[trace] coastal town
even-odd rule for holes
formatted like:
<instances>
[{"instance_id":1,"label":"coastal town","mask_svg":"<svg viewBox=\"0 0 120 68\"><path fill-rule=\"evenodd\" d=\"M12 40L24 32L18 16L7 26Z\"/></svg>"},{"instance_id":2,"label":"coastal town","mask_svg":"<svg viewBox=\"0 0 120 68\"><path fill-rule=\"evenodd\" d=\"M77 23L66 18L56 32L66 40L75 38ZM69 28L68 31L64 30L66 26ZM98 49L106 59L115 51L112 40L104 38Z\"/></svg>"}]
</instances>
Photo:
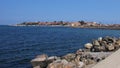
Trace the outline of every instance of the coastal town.
<instances>
[{"instance_id":1,"label":"coastal town","mask_svg":"<svg viewBox=\"0 0 120 68\"><path fill-rule=\"evenodd\" d=\"M108 29L120 29L120 24L104 24L96 22L88 22L81 20L82 21L72 22L59 21L47 22L39 22L41 21L35 22L25 22L18 24L14 25L17 26L66 26L73 27L86 28L95 28Z\"/></svg>"}]
</instances>

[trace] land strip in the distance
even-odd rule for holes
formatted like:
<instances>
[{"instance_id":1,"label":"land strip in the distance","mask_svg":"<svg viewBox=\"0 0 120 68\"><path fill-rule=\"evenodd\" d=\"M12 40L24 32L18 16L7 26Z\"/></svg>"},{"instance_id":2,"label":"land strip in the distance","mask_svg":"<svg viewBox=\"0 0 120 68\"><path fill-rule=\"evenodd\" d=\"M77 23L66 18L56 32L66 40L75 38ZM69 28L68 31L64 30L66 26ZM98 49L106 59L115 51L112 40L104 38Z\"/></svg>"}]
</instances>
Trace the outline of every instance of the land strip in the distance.
<instances>
[{"instance_id":1,"label":"land strip in the distance","mask_svg":"<svg viewBox=\"0 0 120 68\"><path fill-rule=\"evenodd\" d=\"M83 21L71 22L59 21L47 22L43 22L37 21L39 22L25 22L18 24L14 25L17 26L67 26L71 27L84 28L92 28L105 29L120 29L120 24L103 24L95 22L87 22Z\"/></svg>"}]
</instances>

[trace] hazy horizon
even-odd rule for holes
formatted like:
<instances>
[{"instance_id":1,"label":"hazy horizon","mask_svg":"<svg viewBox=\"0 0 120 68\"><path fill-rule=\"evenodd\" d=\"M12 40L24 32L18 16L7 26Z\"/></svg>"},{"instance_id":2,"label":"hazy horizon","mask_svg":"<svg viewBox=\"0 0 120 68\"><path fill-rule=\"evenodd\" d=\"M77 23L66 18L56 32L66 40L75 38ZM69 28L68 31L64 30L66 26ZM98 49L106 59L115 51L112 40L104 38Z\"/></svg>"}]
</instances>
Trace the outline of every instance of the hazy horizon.
<instances>
[{"instance_id":1,"label":"hazy horizon","mask_svg":"<svg viewBox=\"0 0 120 68\"><path fill-rule=\"evenodd\" d=\"M120 10L119 5L120 7L120 0L0 0L0 25L15 24L27 21L61 21L59 20L66 21L80 21L78 20L91 21L100 22L106 24L119 24L120 20L120 16L119 14Z\"/></svg>"}]
</instances>

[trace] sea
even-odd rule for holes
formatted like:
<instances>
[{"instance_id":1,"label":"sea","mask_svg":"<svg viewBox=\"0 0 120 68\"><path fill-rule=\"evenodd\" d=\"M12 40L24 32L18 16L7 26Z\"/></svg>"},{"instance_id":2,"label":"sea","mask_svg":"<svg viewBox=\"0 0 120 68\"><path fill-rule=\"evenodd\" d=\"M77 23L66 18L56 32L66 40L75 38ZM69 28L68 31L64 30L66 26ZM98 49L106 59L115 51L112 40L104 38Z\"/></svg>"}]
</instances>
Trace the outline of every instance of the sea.
<instances>
[{"instance_id":1,"label":"sea","mask_svg":"<svg viewBox=\"0 0 120 68\"><path fill-rule=\"evenodd\" d=\"M93 41L91 40L97 39L99 37L111 36L112 37L120 37L120 30L116 30L102 29L97 29L79 28L66 27L58 26L23 26L0 26L0 68L32 68L32 66L30 62L33 59L38 55L43 54L47 54L49 56L62 56L68 53L75 53L78 49L83 48L84 48L84 44L91 42Z\"/></svg>"}]
</instances>

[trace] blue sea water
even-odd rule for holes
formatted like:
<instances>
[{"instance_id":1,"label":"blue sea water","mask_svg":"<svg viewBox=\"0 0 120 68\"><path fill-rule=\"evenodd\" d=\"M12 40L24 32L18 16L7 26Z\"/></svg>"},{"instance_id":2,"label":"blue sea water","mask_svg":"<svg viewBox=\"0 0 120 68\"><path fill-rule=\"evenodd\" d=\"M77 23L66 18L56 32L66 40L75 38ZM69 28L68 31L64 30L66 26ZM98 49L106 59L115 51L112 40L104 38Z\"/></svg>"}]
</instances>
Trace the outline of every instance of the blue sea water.
<instances>
[{"instance_id":1,"label":"blue sea water","mask_svg":"<svg viewBox=\"0 0 120 68\"><path fill-rule=\"evenodd\" d=\"M58 27L34 26L25 26L21 27L9 26L0 26L0 68L32 68L30 61L36 56L44 53L48 55L48 56L57 55L55 56L60 56L64 55L68 53L73 53L80 48L83 48L85 43L90 42L94 39L97 39L98 37L111 36L116 37L120 37L120 30L112 30L94 29L84 29L78 28L62 27Z\"/></svg>"}]
</instances>

